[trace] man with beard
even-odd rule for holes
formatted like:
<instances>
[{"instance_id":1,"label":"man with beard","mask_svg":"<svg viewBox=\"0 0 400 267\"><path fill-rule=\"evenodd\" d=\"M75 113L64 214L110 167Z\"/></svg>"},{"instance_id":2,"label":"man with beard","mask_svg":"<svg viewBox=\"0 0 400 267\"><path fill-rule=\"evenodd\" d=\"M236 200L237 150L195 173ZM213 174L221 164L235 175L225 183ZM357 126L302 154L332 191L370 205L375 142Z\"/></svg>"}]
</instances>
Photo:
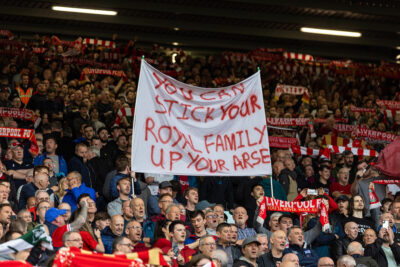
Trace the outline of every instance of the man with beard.
<instances>
[{"instance_id":1,"label":"man with beard","mask_svg":"<svg viewBox=\"0 0 400 267\"><path fill-rule=\"evenodd\" d=\"M379 266L384 267L393 266L397 266L400 262L400 246L396 243L394 239L394 235L393 231L391 227L386 228L382 226L379 231L378 237L373 243L365 245L365 249L364 256L370 256L375 259Z\"/></svg>"},{"instance_id":2,"label":"man with beard","mask_svg":"<svg viewBox=\"0 0 400 267\"><path fill-rule=\"evenodd\" d=\"M102 144L102 147L105 147L107 145L109 138L109 133L106 127L102 127L98 129L97 133L99 137Z\"/></svg>"},{"instance_id":3,"label":"man with beard","mask_svg":"<svg viewBox=\"0 0 400 267\"><path fill-rule=\"evenodd\" d=\"M355 222L358 226L358 234L361 239L366 229L370 229L370 228L374 229L374 223L370 218L366 217L365 201L363 197L360 195L356 195L351 198L350 203L349 216L346 222Z\"/></svg>"},{"instance_id":4,"label":"man with beard","mask_svg":"<svg viewBox=\"0 0 400 267\"><path fill-rule=\"evenodd\" d=\"M335 261L341 256L346 254L347 248L350 243L354 241L358 241L360 239L357 239L358 235L358 225L354 222L347 222L345 225L344 230L346 235L342 238L338 239L336 239L332 247L331 248L331 253L332 257Z\"/></svg>"},{"instance_id":5,"label":"man with beard","mask_svg":"<svg viewBox=\"0 0 400 267\"><path fill-rule=\"evenodd\" d=\"M127 238L132 242L133 246L133 248L131 252L137 252L147 250L147 249L143 242L142 241L142 232L143 230L141 224L137 221L131 220L133 221L128 222L125 229L125 233Z\"/></svg>"},{"instance_id":6,"label":"man with beard","mask_svg":"<svg viewBox=\"0 0 400 267\"><path fill-rule=\"evenodd\" d=\"M357 177L351 187L351 192L353 196L357 194L361 195L364 200L370 199L370 194L373 188L374 192L375 191L378 201L382 201L386 195L386 185L373 183L376 180L380 180L379 174L373 166L369 166L364 163L357 166L360 167L367 167L364 169L360 169L357 173ZM365 201L364 205L366 210L365 216L371 216L371 217L376 225L379 223L380 209L379 207L370 209L370 201Z\"/></svg>"},{"instance_id":7,"label":"man with beard","mask_svg":"<svg viewBox=\"0 0 400 267\"><path fill-rule=\"evenodd\" d=\"M340 196L344 195L348 197L351 197L351 184L349 184L349 169L345 168L341 168L338 173L338 182L335 182L330 185L329 191L331 196L335 199L336 199Z\"/></svg>"},{"instance_id":8,"label":"man with beard","mask_svg":"<svg viewBox=\"0 0 400 267\"><path fill-rule=\"evenodd\" d=\"M270 251L269 252L258 257L257 262L258 266L261 267L274 267L281 263L282 262L283 252L285 250L287 237L284 231L280 230L276 230L278 231L273 232L270 239L271 247Z\"/></svg>"},{"instance_id":9,"label":"man with beard","mask_svg":"<svg viewBox=\"0 0 400 267\"><path fill-rule=\"evenodd\" d=\"M183 221L178 220L174 220L169 226L169 233L172 243L172 249L179 265L183 265L190 261L191 256L196 252L195 250L191 249L187 246L183 243L185 243L186 235L186 228Z\"/></svg>"},{"instance_id":10,"label":"man with beard","mask_svg":"<svg viewBox=\"0 0 400 267\"><path fill-rule=\"evenodd\" d=\"M260 244L258 240L254 237L245 238L242 244L242 252L243 256L242 256L237 260L234 262L233 267L243 267L241 266L250 267L254 267L258 266L256 261L259 253L259 246Z\"/></svg>"},{"instance_id":11,"label":"man with beard","mask_svg":"<svg viewBox=\"0 0 400 267\"><path fill-rule=\"evenodd\" d=\"M108 203L107 208L108 214L112 217L117 214L121 215L122 213L122 204L125 202L129 202L130 200L131 186L131 182L129 177L128 176L124 176L117 181L117 186L116 186L119 193L119 197L112 201L113 202Z\"/></svg>"},{"instance_id":12,"label":"man with beard","mask_svg":"<svg viewBox=\"0 0 400 267\"><path fill-rule=\"evenodd\" d=\"M235 225L239 226L238 227L238 240L243 240L249 237L256 235L255 229L246 227L246 222L248 218L246 209L243 207L238 206L240 207L235 208L234 212L233 213L233 218L235 222Z\"/></svg>"},{"instance_id":13,"label":"man with beard","mask_svg":"<svg viewBox=\"0 0 400 267\"><path fill-rule=\"evenodd\" d=\"M295 226L291 228L290 228L288 233L289 247L284 250L284 254L290 253L294 253L295 254L299 257L299 261L301 266L306 266L315 267L317 266L318 258L319 258L317 253L312 249L305 248L303 247L304 243L304 236L303 231L301 227Z\"/></svg>"}]
</instances>

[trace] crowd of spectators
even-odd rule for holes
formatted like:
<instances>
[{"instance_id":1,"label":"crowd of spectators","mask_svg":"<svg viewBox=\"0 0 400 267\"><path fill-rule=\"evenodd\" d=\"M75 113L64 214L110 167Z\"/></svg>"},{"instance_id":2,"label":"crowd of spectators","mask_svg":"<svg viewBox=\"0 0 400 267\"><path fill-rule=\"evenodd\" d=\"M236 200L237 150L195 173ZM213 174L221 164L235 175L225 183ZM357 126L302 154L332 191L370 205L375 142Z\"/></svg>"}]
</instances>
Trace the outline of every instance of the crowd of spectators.
<instances>
[{"instance_id":1,"label":"crowd of spectators","mask_svg":"<svg viewBox=\"0 0 400 267\"><path fill-rule=\"evenodd\" d=\"M19 238L37 225L44 224L53 240L54 247L76 247L107 254L123 254L159 248L174 266L203 266L212 261L218 266L238 267L303 266L397 266L400 262L400 203L400 188L396 185L373 184L380 174L369 164L370 158L361 159L350 151L333 156L331 160L305 155L292 155L288 149L271 149L273 177L213 177L162 175L150 173L136 173L131 170L132 114L123 116L116 125L119 109L135 107L139 60L142 54L157 68L186 83L204 87L216 87L236 83L256 72L258 66L261 71L266 117L285 118L313 118L328 119L323 123L314 125L315 137L308 127L287 127L293 130L271 129L270 135L292 136L296 132L302 146L318 149L322 146L322 135L333 133L336 118L346 118L351 124L400 135L400 114L388 118L376 105L376 99L399 100L399 81L376 75L343 74L332 71L319 73L311 72L292 72L284 67L288 61L258 61L251 59L242 62L215 55L196 58L182 54L172 57L159 48L150 52L137 49L133 41L113 49L97 46L82 47L78 44L54 43L48 38L38 36L32 41L6 41L0 43L0 107L26 108L34 111L40 120L34 133L40 152L32 153L30 141L10 138L0 138L0 231L1 243ZM300 214L280 212L269 212L263 225L257 221L258 205L264 196L271 196L271 186L276 199L298 201L322 198L328 209L330 226L329 231L322 231L318 214ZM0 256L2 260L27 260L34 264L45 265L55 253L50 251L33 249ZM274 90L277 83L306 86L312 95L309 104L301 101L301 96L283 94L278 100L274 96ZM125 77L82 74L84 67L96 68L123 69ZM0 117L0 127L34 128L33 122L5 117ZM377 109L376 114L350 111L351 106ZM381 207L370 206L371 187L376 193ZM369 144L380 151L385 145L381 142ZM105 59L106 53L114 53L119 56L112 60ZM38 53L32 53L31 47L44 48ZM66 54L81 60L66 60Z\"/></svg>"}]
</instances>

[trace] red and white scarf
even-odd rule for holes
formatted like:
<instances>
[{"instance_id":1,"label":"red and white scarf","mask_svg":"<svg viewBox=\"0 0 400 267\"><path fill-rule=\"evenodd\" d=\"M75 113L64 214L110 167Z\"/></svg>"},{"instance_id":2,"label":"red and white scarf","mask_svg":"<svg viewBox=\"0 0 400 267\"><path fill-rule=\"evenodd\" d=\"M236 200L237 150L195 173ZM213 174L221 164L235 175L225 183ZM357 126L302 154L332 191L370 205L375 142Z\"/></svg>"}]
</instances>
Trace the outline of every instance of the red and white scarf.
<instances>
[{"instance_id":1,"label":"red and white scarf","mask_svg":"<svg viewBox=\"0 0 400 267\"><path fill-rule=\"evenodd\" d=\"M321 158L331 159L330 158L330 150L326 148L327 149L314 149L300 146L294 145L292 145L289 149L292 154L302 155L315 156L321 156Z\"/></svg>"},{"instance_id":2,"label":"red and white scarf","mask_svg":"<svg viewBox=\"0 0 400 267\"><path fill-rule=\"evenodd\" d=\"M377 111L373 108L366 108L356 107L352 105L350 107L350 111L353 112L366 113L370 113L375 114L376 112Z\"/></svg>"},{"instance_id":3,"label":"red and white scarf","mask_svg":"<svg viewBox=\"0 0 400 267\"><path fill-rule=\"evenodd\" d=\"M122 118L127 116L130 117L134 115L134 108L121 108L117 113L115 123L114 121L114 125L120 125Z\"/></svg>"},{"instance_id":4,"label":"red and white scarf","mask_svg":"<svg viewBox=\"0 0 400 267\"><path fill-rule=\"evenodd\" d=\"M291 147L293 145L297 145L298 143L298 139L296 138L288 137L270 136L269 137L269 145L270 147L283 148L287 149Z\"/></svg>"},{"instance_id":5,"label":"red and white scarf","mask_svg":"<svg viewBox=\"0 0 400 267\"><path fill-rule=\"evenodd\" d=\"M115 48L116 46L115 42L114 41L104 40L100 40L92 38L84 38L83 40L83 44L88 45L94 45L101 46L109 48Z\"/></svg>"},{"instance_id":6,"label":"red and white scarf","mask_svg":"<svg viewBox=\"0 0 400 267\"><path fill-rule=\"evenodd\" d=\"M400 110L400 102L396 101L384 100L377 100L376 103L379 107L394 110Z\"/></svg>"},{"instance_id":7,"label":"red and white scarf","mask_svg":"<svg viewBox=\"0 0 400 267\"><path fill-rule=\"evenodd\" d=\"M309 95L308 89L306 87L289 85L277 84L275 90L275 98L278 99L282 94L301 95L305 95L303 94Z\"/></svg>"},{"instance_id":8,"label":"red and white scarf","mask_svg":"<svg viewBox=\"0 0 400 267\"><path fill-rule=\"evenodd\" d=\"M267 123L268 125L279 126L307 126L307 125L310 120L309 118L267 118Z\"/></svg>"},{"instance_id":9,"label":"red and white scarf","mask_svg":"<svg viewBox=\"0 0 400 267\"><path fill-rule=\"evenodd\" d=\"M378 140L387 142L391 142L395 140L397 137L397 136L391 133L384 132L373 130L372 130L362 127L358 126L360 127L356 127L352 133L352 135L356 136L357 137L361 137L368 138L374 140Z\"/></svg>"},{"instance_id":10,"label":"red and white scarf","mask_svg":"<svg viewBox=\"0 0 400 267\"><path fill-rule=\"evenodd\" d=\"M345 152L343 151L350 151L355 155L359 156L378 157L379 155L379 153L375 150L365 149L353 147L336 146L330 145L327 147L332 151L330 152L337 154L341 154Z\"/></svg>"},{"instance_id":11,"label":"red and white scarf","mask_svg":"<svg viewBox=\"0 0 400 267\"><path fill-rule=\"evenodd\" d=\"M323 231L329 230L329 225L328 212L326 207L321 199L316 199L308 201L285 201L272 198L268 197L264 197L259 206L259 212L257 218L257 223L263 224L267 215L267 211L273 211L302 213L304 212L311 213L315 213L320 212L320 221L322 225Z\"/></svg>"},{"instance_id":12,"label":"red and white scarf","mask_svg":"<svg viewBox=\"0 0 400 267\"><path fill-rule=\"evenodd\" d=\"M81 75L80 80L84 80L84 75L90 74L105 75L112 76L121 77L125 80L127 80L127 78L125 74L122 70L118 70L100 69L86 68L82 71Z\"/></svg>"}]
</instances>

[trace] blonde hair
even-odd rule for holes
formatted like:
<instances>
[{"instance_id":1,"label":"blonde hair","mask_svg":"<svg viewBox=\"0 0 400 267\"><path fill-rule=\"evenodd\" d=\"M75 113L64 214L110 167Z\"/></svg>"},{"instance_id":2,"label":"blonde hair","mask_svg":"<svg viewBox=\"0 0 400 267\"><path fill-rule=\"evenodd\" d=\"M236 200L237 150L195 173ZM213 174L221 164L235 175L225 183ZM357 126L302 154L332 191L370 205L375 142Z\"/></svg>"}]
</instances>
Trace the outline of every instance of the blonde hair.
<instances>
[{"instance_id":1,"label":"blonde hair","mask_svg":"<svg viewBox=\"0 0 400 267\"><path fill-rule=\"evenodd\" d=\"M58 189L60 189L56 192L55 193L60 200L60 202L62 202L62 198L66 195L67 192L65 191L63 187L63 183L66 181L66 177L65 177L61 179L60 180L58 184Z\"/></svg>"}]
</instances>

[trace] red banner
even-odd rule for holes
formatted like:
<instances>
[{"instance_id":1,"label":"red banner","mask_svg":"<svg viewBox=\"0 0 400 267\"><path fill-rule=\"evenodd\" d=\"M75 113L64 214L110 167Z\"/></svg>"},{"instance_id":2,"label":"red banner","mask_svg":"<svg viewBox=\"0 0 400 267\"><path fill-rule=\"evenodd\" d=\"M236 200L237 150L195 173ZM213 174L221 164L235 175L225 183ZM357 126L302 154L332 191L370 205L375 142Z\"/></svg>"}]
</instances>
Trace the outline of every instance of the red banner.
<instances>
[{"instance_id":1,"label":"red banner","mask_svg":"<svg viewBox=\"0 0 400 267\"><path fill-rule=\"evenodd\" d=\"M26 109L10 108L2 107L4 108L0 108L0 117L12 117L10 118L25 120L35 122L37 118L37 117L33 111L31 110Z\"/></svg>"},{"instance_id":2,"label":"red banner","mask_svg":"<svg viewBox=\"0 0 400 267\"><path fill-rule=\"evenodd\" d=\"M375 114L376 112L377 111L373 108L363 108L352 106L350 106L350 111L352 112L367 113L371 113Z\"/></svg>"},{"instance_id":3,"label":"red banner","mask_svg":"<svg viewBox=\"0 0 400 267\"><path fill-rule=\"evenodd\" d=\"M306 126L309 120L311 119L305 118L267 118L267 123L268 125L279 126Z\"/></svg>"},{"instance_id":4,"label":"red banner","mask_svg":"<svg viewBox=\"0 0 400 267\"><path fill-rule=\"evenodd\" d=\"M84 79L84 75L89 74L105 75L112 76L123 77L125 81L127 78L125 74L122 70L117 70L101 69L97 69L87 68L83 70L81 74L80 80L82 80Z\"/></svg>"},{"instance_id":5,"label":"red banner","mask_svg":"<svg viewBox=\"0 0 400 267\"><path fill-rule=\"evenodd\" d=\"M54 260L53 266L62 267L73 267L96 266L123 266L142 267L150 265L163 266L170 266L165 260L159 249L153 249L136 253L132 253L121 255L113 255L109 254L95 253L88 251L82 250L75 247L70 248L62 248L58 251Z\"/></svg>"},{"instance_id":6,"label":"red banner","mask_svg":"<svg viewBox=\"0 0 400 267\"><path fill-rule=\"evenodd\" d=\"M17 138L26 139L31 140L32 144L30 149L32 153L37 154L38 152L38 147L34 134L34 130L32 129L15 128L9 127L0 127L0 137Z\"/></svg>"},{"instance_id":7,"label":"red banner","mask_svg":"<svg viewBox=\"0 0 400 267\"><path fill-rule=\"evenodd\" d=\"M269 136L269 145L270 147L283 148L287 149L293 145L297 145L298 144L298 140L297 138L285 137L273 136Z\"/></svg>"},{"instance_id":8,"label":"red banner","mask_svg":"<svg viewBox=\"0 0 400 267\"><path fill-rule=\"evenodd\" d=\"M352 132L357 126L349 124L335 124L334 126L334 130L336 130L338 132Z\"/></svg>"},{"instance_id":9,"label":"red banner","mask_svg":"<svg viewBox=\"0 0 400 267\"><path fill-rule=\"evenodd\" d=\"M357 127L353 132L354 136L367 138L375 140L379 140L387 142L391 142L395 140L397 137L397 136L391 133L382 132L361 127Z\"/></svg>"},{"instance_id":10,"label":"red banner","mask_svg":"<svg viewBox=\"0 0 400 267\"><path fill-rule=\"evenodd\" d=\"M385 108L393 110L400 110L400 102L396 101L384 100L378 100L377 99L376 104L382 108L384 107Z\"/></svg>"}]
</instances>

